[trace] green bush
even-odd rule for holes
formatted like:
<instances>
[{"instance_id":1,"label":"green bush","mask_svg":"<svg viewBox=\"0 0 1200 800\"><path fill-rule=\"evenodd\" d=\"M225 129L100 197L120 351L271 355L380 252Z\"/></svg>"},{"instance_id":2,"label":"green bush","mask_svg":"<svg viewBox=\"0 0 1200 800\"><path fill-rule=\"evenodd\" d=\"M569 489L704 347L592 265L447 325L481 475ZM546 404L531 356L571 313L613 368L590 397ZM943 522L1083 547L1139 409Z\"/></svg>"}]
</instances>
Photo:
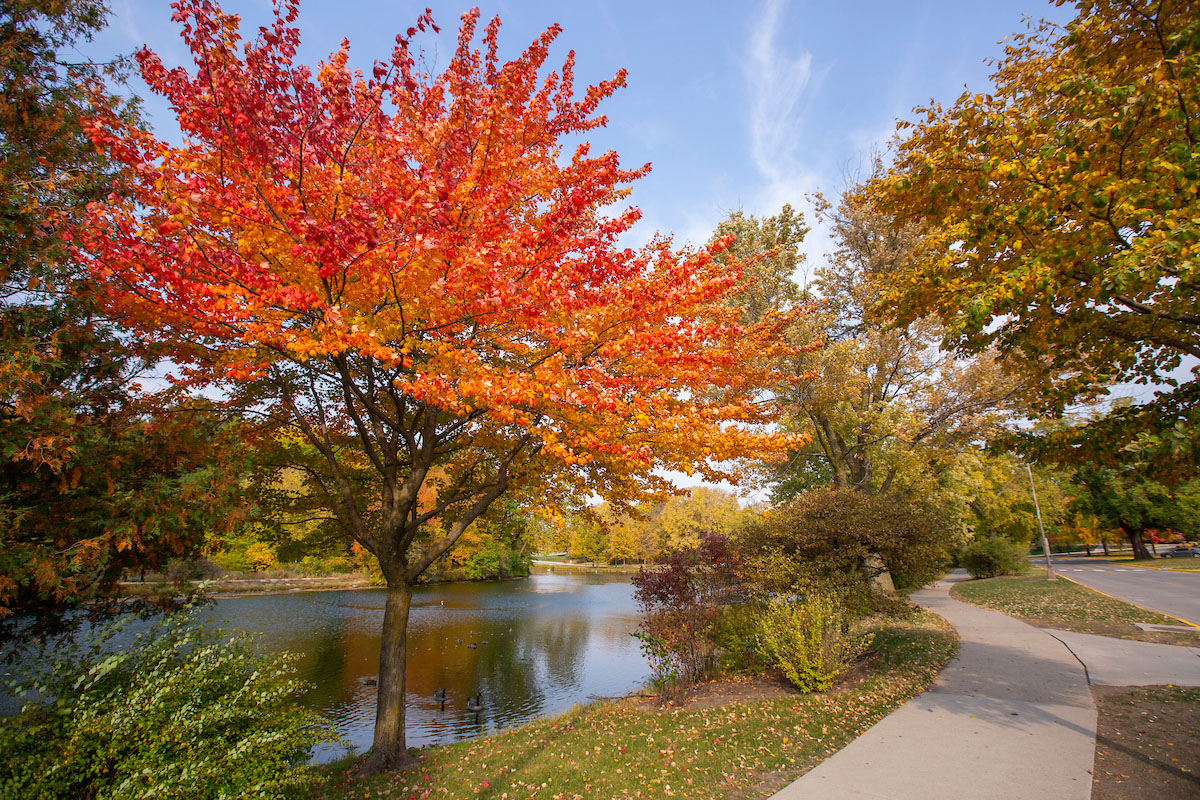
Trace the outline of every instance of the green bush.
<instances>
[{"instance_id":1,"label":"green bush","mask_svg":"<svg viewBox=\"0 0 1200 800\"><path fill-rule=\"evenodd\" d=\"M490 542L474 553L463 563L463 570L468 580L493 580L501 577L501 569L503 557L507 554L507 548L497 542Z\"/></svg>"},{"instance_id":2,"label":"green bush","mask_svg":"<svg viewBox=\"0 0 1200 800\"><path fill-rule=\"evenodd\" d=\"M303 765L313 744L336 740L323 719L295 702L306 685L290 678L290 656L265 659L252 653L244 637L230 639L203 629L189 614L181 613L160 622L118 650L112 644L121 627L116 622L102 629L91 649L67 644L40 659L38 673L6 688L27 699L20 713L0 728L0 796L36 800L67 797L88 800L259 798L286 798L315 778Z\"/></svg>"},{"instance_id":3,"label":"green bush","mask_svg":"<svg viewBox=\"0 0 1200 800\"><path fill-rule=\"evenodd\" d=\"M810 491L772 510L743 529L736 540L744 580L752 592L760 596L835 594L844 606L856 613L868 613L887 601L876 586L876 578L887 572L900 593L919 588L938 578L946 566L945 543L953 538L949 523L939 514L896 497L876 496L854 490L823 489Z\"/></svg>"},{"instance_id":4,"label":"green bush","mask_svg":"<svg viewBox=\"0 0 1200 800\"><path fill-rule=\"evenodd\" d=\"M801 690L808 692L826 690L870 644L870 636L855 636L849 630L849 616L843 607L827 594L813 594L801 601L773 600L763 611L758 628L758 650L769 662L783 670L788 680Z\"/></svg>"},{"instance_id":5,"label":"green bush","mask_svg":"<svg viewBox=\"0 0 1200 800\"><path fill-rule=\"evenodd\" d=\"M759 666L759 656L757 648L759 620L763 612L763 604L756 602L745 602L722 607L711 632L711 637L717 648L718 667L723 671L735 671Z\"/></svg>"},{"instance_id":6,"label":"green bush","mask_svg":"<svg viewBox=\"0 0 1200 800\"><path fill-rule=\"evenodd\" d=\"M511 577L518 578L527 577L531 574L532 558L528 553L512 549L509 550L510 571Z\"/></svg>"},{"instance_id":7,"label":"green bush","mask_svg":"<svg viewBox=\"0 0 1200 800\"><path fill-rule=\"evenodd\" d=\"M528 557L510 548L502 542L495 541L487 543L467 559L462 566L462 578L475 581L492 580L501 580L517 577L527 577L530 571L530 561Z\"/></svg>"},{"instance_id":8,"label":"green bush","mask_svg":"<svg viewBox=\"0 0 1200 800\"><path fill-rule=\"evenodd\" d=\"M224 570L231 572L249 572L251 569L250 563L247 557L244 549L237 549L223 551L212 556L211 560Z\"/></svg>"},{"instance_id":9,"label":"green bush","mask_svg":"<svg viewBox=\"0 0 1200 800\"><path fill-rule=\"evenodd\" d=\"M1027 546L999 537L986 537L974 541L965 547L959 558L960 563L974 578L982 578L1021 574L1029 570L1028 551Z\"/></svg>"}]
</instances>

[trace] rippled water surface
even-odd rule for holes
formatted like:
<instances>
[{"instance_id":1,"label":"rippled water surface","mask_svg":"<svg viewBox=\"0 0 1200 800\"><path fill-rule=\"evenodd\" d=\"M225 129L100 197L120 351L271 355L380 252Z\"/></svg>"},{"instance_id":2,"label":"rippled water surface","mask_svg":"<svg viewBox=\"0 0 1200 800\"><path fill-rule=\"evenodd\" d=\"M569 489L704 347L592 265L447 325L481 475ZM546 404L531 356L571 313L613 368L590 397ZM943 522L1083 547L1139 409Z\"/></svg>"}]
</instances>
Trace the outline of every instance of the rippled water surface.
<instances>
[{"instance_id":1,"label":"rippled water surface","mask_svg":"<svg viewBox=\"0 0 1200 800\"><path fill-rule=\"evenodd\" d=\"M416 590L410 619L407 682L407 734L409 746L446 743L515 725L543 715L553 715L597 696L621 695L643 686L650 671L631 634L638 619L630 582L597 575L553 574L541 568L529 579L492 584L470 583L429 586ZM382 589L273 595L223 599L208 611L208 619L226 629L256 632L262 651L290 650L299 654L299 676L315 684L305 701L330 715L341 734L361 752L370 747L375 711L375 689L363 682L377 673L384 595ZM467 697L482 692L484 710L477 715L465 710ZM342 755L341 748L328 748L314 755L318 761ZM444 712L432 695L443 687L448 693Z\"/></svg>"}]
</instances>

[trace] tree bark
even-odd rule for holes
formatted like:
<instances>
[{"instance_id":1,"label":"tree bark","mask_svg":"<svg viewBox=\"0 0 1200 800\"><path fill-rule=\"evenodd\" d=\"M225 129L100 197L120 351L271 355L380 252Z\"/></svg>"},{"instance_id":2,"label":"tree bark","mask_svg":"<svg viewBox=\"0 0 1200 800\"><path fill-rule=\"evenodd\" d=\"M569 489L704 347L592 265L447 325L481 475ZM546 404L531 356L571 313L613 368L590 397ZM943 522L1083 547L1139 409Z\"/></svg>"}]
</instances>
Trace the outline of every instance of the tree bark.
<instances>
[{"instance_id":1,"label":"tree bark","mask_svg":"<svg viewBox=\"0 0 1200 800\"><path fill-rule=\"evenodd\" d=\"M408 755L405 740L405 704L407 626L412 596L412 586L403 581L388 584L382 633L377 692L377 714L372 748L358 771L364 775L405 767L416 761Z\"/></svg>"},{"instance_id":2,"label":"tree bark","mask_svg":"<svg viewBox=\"0 0 1200 800\"><path fill-rule=\"evenodd\" d=\"M1152 557L1146 546L1141 534L1141 531L1131 526L1123 529L1125 532L1132 546L1134 560L1144 560L1151 559Z\"/></svg>"}]
</instances>

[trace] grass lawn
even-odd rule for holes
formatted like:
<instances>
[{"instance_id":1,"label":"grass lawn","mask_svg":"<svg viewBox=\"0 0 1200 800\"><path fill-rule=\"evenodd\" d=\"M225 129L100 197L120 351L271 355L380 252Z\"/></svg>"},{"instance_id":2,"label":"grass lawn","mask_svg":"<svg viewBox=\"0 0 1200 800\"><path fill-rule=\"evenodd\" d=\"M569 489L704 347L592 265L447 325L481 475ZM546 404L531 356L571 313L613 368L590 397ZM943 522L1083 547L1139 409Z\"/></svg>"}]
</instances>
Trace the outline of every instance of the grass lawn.
<instances>
[{"instance_id":1,"label":"grass lawn","mask_svg":"<svg viewBox=\"0 0 1200 800\"><path fill-rule=\"evenodd\" d=\"M962 601L1017 617L1037 626L1171 644L1200 645L1200 633L1167 633L1143 631L1133 624L1137 622L1171 625L1182 625L1180 621L1172 617L1144 609L1107 596L1062 578L1053 582L1046 581L1043 573L1031 576L994 578L966 581L955 585L951 591L952 596Z\"/></svg>"},{"instance_id":2,"label":"grass lawn","mask_svg":"<svg viewBox=\"0 0 1200 800\"><path fill-rule=\"evenodd\" d=\"M1097 687L1093 688L1099 713L1095 765L1093 776L1092 800L1153 800L1157 798L1183 798L1200 796L1200 689L1175 687Z\"/></svg>"},{"instance_id":3,"label":"grass lawn","mask_svg":"<svg viewBox=\"0 0 1200 800\"><path fill-rule=\"evenodd\" d=\"M879 619L870 624L875 636L872 655L838 686L826 693L805 695L781 687L773 680L733 680L707 686L693 701L665 709L634 697L577 708L567 714L481 739L422 751L420 765L405 772L352 780L353 761L326 767L327 782L306 797L333 800L356 798L513 798L640 798L683 797L744 799L766 797L850 742L878 720L926 687L956 650L956 638L948 623L927 611L916 610L902 618ZM763 683L774 685L774 691L762 692Z\"/></svg>"}]
</instances>

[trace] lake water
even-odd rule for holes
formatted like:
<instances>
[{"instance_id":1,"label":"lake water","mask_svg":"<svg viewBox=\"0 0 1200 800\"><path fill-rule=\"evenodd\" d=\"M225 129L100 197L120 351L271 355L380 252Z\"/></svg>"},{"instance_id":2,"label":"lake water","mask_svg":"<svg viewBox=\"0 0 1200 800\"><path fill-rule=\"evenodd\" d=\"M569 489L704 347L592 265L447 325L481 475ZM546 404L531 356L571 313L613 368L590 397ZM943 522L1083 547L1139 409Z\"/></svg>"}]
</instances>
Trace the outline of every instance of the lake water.
<instances>
[{"instance_id":1,"label":"lake water","mask_svg":"<svg viewBox=\"0 0 1200 800\"><path fill-rule=\"evenodd\" d=\"M600 575L551 573L537 567L531 578L511 582L443 584L416 589L409 625L407 680L407 741L410 746L449 743L561 712L600 696L616 696L636 690L646 683L650 670L631 633L639 620L629 581ZM304 701L331 716L339 733L361 752L370 747L375 715L375 689L362 681L377 674L384 596L382 589L269 595L221 599L205 613L209 620L227 630L255 632L262 652L289 650L299 654L298 675L315 685ZM484 710L477 715L465 710L467 698L482 692ZM318 762L343 755L342 748L326 748L314 754ZM445 688L448 699L443 712L433 692Z\"/></svg>"}]
</instances>

